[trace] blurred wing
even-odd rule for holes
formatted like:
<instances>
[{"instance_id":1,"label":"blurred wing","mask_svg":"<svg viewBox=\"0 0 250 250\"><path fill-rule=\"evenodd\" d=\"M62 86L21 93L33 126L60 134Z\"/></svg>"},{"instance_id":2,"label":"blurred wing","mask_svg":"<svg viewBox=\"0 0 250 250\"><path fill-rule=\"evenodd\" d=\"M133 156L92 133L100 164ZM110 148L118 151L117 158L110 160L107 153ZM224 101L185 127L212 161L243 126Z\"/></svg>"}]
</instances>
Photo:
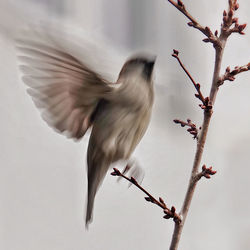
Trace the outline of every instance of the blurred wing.
<instances>
[{"instance_id":1,"label":"blurred wing","mask_svg":"<svg viewBox=\"0 0 250 250\"><path fill-rule=\"evenodd\" d=\"M19 58L23 63L20 68L24 75L22 79L27 86L29 87L27 91L32 98L35 104L42 112L42 116L45 121L58 132L65 132L70 137L77 139L82 137L91 125L91 115L95 110L100 99L113 89L112 85L101 78L100 76L69 53L62 49L51 41L36 40L28 39L17 40L17 48L22 54Z\"/></svg>"}]
</instances>

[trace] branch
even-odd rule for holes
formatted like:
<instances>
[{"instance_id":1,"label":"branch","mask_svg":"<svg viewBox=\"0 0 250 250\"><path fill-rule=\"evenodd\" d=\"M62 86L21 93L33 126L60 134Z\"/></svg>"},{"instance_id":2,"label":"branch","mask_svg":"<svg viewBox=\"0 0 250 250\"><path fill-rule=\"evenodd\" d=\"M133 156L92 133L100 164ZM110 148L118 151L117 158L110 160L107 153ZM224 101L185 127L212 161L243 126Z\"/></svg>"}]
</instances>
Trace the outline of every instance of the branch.
<instances>
[{"instance_id":1,"label":"branch","mask_svg":"<svg viewBox=\"0 0 250 250\"><path fill-rule=\"evenodd\" d=\"M217 45L218 37L217 38L218 31L215 31L214 35L210 28L206 26L206 27L203 26L187 11L185 6L182 1L178 0L176 2L172 0L168 0L168 2L169 2L182 13L191 21L187 23L189 26L199 30L208 38L202 40L205 42L210 42Z\"/></svg>"},{"instance_id":2,"label":"branch","mask_svg":"<svg viewBox=\"0 0 250 250\"><path fill-rule=\"evenodd\" d=\"M195 124L190 121L192 120L188 119L187 118L187 122L181 121L183 120L176 119L172 121L174 121L174 123L182 125L180 126L182 127L186 127L184 126L190 127L186 130L192 135L193 135L193 139L197 139L198 137L198 131ZM200 128L201 130L201 127Z\"/></svg>"},{"instance_id":3,"label":"branch","mask_svg":"<svg viewBox=\"0 0 250 250\"><path fill-rule=\"evenodd\" d=\"M208 168L207 169L206 165L203 165L202 167L202 171L196 175L196 178L194 178L194 182L195 180L196 182L200 180L203 176L204 177L208 179L212 178L211 177L211 175L213 175L217 173L218 172L214 170L213 171L212 166Z\"/></svg>"},{"instance_id":4,"label":"branch","mask_svg":"<svg viewBox=\"0 0 250 250\"><path fill-rule=\"evenodd\" d=\"M233 33L238 33L242 35L246 34L242 31L246 28L247 24L243 24L239 25L237 17L234 17L234 13L239 7L239 3L238 5L237 0L229 0L229 6L228 11L224 10L223 13L223 22L221 26L221 35L227 37ZM231 28L232 25L234 25L235 26Z\"/></svg>"},{"instance_id":5,"label":"branch","mask_svg":"<svg viewBox=\"0 0 250 250\"><path fill-rule=\"evenodd\" d=\"M217 30L213 33L209 27L207 26L203 26L187 11L185 6L181 0L173 1L175 0L168 0L171 4L187 17L187 18L191 21L187 23L189 26L199 30L208 38L203 39L203 42L209 43L208 42L212 43L215 47L221 47L221 37L227 37L233 33L238 33L242 35L246 34L243 31L246 27L247 24L243 24L239 25L238 20L238 18L234 17L234 13L239 7L239 3L238 5L237 0L229 0L229 7L228 11L224 10L223 13L223 22L221 26L221 33L219 38L218 35L218 30ZM232 24L233 25L235 26L231 28Z\"/></svg>"},{"instance_id":6,"label":"branch","mask_svg":"<svg viewBox=\"0 0 250 250\"><path fill-rule=\"evenodd\" d=\"M218 31L215 31L214 35L208 27L201 26L187 11L182 1L178 0L176 2L172 0L167 0L191 21L188 25L198 29L208 37L202 41L207 42L212 42L215 49L215 61L212 84L210 91L209 98L207 98L207 102L211 108L204 108L204 112L202 128L198 140L191 174L187 190L180 214L182 216L182 220L180 224L175 224L175 227L170 247L170 250L176 250L178 246L186 217L188 213L193 196L198 180L203 176L207 178L216 173L211 168L207 168L204 164L200 173L198 171L201 161L206 140L208 130L213 111L212 108L215 102L219 87L225 80L235 80L232 78L226 79L229 75L234 77L238 73L249 70L249 65L237 68L235 68L232 72L227 68L228 74L224 74L224 80L220 75L221 64L224 50L228 37L233 33L238 33L243 35L246 24L238 25L238 18L234 18L234 13L240 7L236 0L229 0L229 6L228 11L223 11L223 22L222 22L220 35L218 37ZM176 58L193 83L197 90L197 84L190 77L183 65L178 58L178 53L174 53ZM203 102L203 100L199 92L197 97Z\"/></svg>"},{"instance_id":7,"label":"branch","mask_svg":"<svg viewBox=\"0 0 250 250\"><path fill-rule=\"evenodd\" d=\"M189 78L193 84L197 92L197 94L195 94L195 97L201 100L202 104L200 105L199 105L202 109L207 110L208 110L212 109L212 105L210 104L209 97L204 98L204 97L200 89L200 84L195 82L195 81L180 59L179 56L179 51L178 51L174 49L173 52L172 56L177 59L177 60L182 68Z\"/></svg>"},{"instance_id":8,"label":"branch","mask_svg":"<svg viewBox=\"0 0 250 250\"><path fill-rule=\"evenodd\" d=\"M234 81L235 80L235 76L240 73L245 72L249 70L250 70L250 63L247 64L239 67L239 66L234 67L234 70L231 71L229 65L226 69L224 74L220 77L218 81L218 85L222 85L226 80L230 81Z\"/></svg>"},{"instance_id":9,"label":"branch","mask_svg":"<svg viewBox=\"0 0 250 250\"><path fill-rule=\"evenodd\" d=\"M159 201L155 198L138 183L134 177L129 178L120 172L118 169L114 168L113 169L114 171L110 175L122 177L128 181L133 184L147 195L147 197L145 197L145 200L154 204L155 204L163 209L163 211L165 214L163 217L163 218L168 219L173 218L173 220L175 223L176 224L180 224L181 222L181 218L176 212L176 210L174 206L171 207L171 209L167 207L167 206L164 201L161 197L159 197Z\"/></svg>"}]
</instances>

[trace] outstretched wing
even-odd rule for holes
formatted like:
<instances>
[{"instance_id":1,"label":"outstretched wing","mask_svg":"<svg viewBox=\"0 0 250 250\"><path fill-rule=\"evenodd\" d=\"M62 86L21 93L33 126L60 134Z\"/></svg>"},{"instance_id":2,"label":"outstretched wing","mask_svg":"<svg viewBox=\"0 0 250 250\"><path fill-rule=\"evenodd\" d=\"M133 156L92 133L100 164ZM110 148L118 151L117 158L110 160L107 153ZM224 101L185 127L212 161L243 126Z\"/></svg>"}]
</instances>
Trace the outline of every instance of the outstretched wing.
<instances>
[{"instance_id":1,"label":"outstretched wing","mask_svg":"<svg viewBox=\"0 0 250 250\"><path fill-rule=\"evenodd\" d=\"M99 75L79 60L52 41L47 39L37 39L28 37L17 41L17 47L20 53L19 59L23 62L20 68L24 75L22 78L25 84L29 87L27 91L32 98L36 106L41 110L43 119L53 128L58 132L63 132L68 136L77 139L82 137L91 125L91 116L95 110L100 100L113 89L112 84L106 81Z\"/></svg>"}]
</instances>

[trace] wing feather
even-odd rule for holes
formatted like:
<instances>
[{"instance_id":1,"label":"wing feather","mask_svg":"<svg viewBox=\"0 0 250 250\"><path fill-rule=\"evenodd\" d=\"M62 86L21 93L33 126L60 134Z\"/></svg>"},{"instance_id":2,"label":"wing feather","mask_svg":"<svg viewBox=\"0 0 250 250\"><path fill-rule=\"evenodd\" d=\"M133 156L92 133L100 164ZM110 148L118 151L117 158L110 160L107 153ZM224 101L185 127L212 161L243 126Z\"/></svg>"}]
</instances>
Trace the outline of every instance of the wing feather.
<instances>
[{"instance_id":1,"label":"wing feather","mask_svg":"<svg viewBox=\"0 0 250 250\"><path fill-rule=\"evenodd\" d=\"M48 125L52 127L59 132L64 132L69 137L77 139L82 137L91 125L91 116L94 112L100 100L113 90L113 85L105 80L82 62L60 47L47 37L43 38L40 33L38 39L25 37L27 38L17 40L17 48L20 53L18 57L22 64L20 68L23 73L22 81L28 86L27 93L31 96L34 103L41 111L42 118L46 121Z\"/></svg>"}]
</instances>

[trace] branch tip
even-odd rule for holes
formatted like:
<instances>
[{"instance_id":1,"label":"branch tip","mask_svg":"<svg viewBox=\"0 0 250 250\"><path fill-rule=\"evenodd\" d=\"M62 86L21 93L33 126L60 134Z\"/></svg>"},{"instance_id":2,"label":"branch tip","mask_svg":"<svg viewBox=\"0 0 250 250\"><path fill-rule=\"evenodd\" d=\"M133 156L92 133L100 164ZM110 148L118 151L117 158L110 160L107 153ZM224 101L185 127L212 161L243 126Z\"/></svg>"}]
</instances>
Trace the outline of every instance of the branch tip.
<instances>
[{"instance_id":1,"label":"branch tip","mask_svg":"<svg viewBox=\"0 0 250 250\"><path fill-rule=\"evenodd\" d=\"M193 25L195 24L191 21L192 22L188 22L187 25L191 27L195 26Z\"/></svg>"},{"instance_id":2,"label":"branch tip","mask_svg":"<svg viewBox=\"0 0 250 250\"><path fill-rule=\"evenodd\" d=\"M177 1L178 6L183 7L184 7L184 5L182 1L180 0Z\"/></svg>"},{"instance_id":3,"label":"branch tip","mask_svg":"<svg viewBox=\"0 0 250 250\"><path fill-rule=\"evenodd\" d=\"M174 123L182 125L180 126L183 127L187 126L188 127L187 132L189 132L193 137L193 139L198 139L198 129L197 129L195 124L193 123L192 123L191 119L187 119L187 122L177 119L172 120L174 121Z\"/></svg>"},{"instance_id":4,"label":"branch tip","mask_svg":"<svg viewBox=\"0 0 250 250\"><path fill-rule=\"evenodd\" d=\"M112 172L111 173L112 176L121 176L121 172L116 168L113 168L114 171Z\"/></svg>"},{"instance_id":5,"label":"branch tip","mask_svg":"<svg viewBox=\"0 0 250 250\"><path fill-rule=\"evenodd\" d=\"M155 198L147 191L140 185L134 177L131 177L129 178L119 171L118 169L114 168L113 169L114 171L110 174L113 176L119 176L125 179L136 186L138 188L148 196L144 197L144 199L148 202L155 204L163 209L163 211L167 210L171 212L170 216L169 218L173 218L174 222L176 223L180 223L181 221L181 219L179 215L175 212L175 208L175 207L172 206L171 209L168 208L164 201L161 197L159 197L159 201ZM174 212L173 212L170 211L174 211Z\"/></svg>"},{"instance_id":6,"label":"branch tip","mask_svg":"<svg viewBox=\"0 0 250 250\"><path fill-rule=\"evenodd\" d=\"M182 62L178 55L179 55L179 51L174 49L173 48L173 52L172 56L177 59L177 60L179 64L187 75L193 84L197 92L195 95L195 97L199 99L202 103L202 104L198 105L203 109L205 109L205 111L211 110L212 109L212 105L210 104L209 99L207 96L205 99L200 89L200 84L195 82L195 81L191 75Z\"/></svg>"},{"instance_id":7,"label":"branch tip","mask_svg":"<svg viewBox=\"0 0 250 250\"><path fill-rule=\"evenodd\" d=\"M235 66L233 70L231 70L229 66L225 69L225 73L221 76L219 78L217 84L218 82L218 86L222 85L225 81L233 81L237 78L235 76L243 72L249 71L250 69L250 63L247 64L243 66Z\"/></svg>"},{"instance_id":8,"label":"branch tip","mask_svg":"<svg viewBox=\"0 0 250 250\"><path fill-rule=\"evenodd\" d=\"M201 40L206 43L210 42L210 39L208 38L204 38L206 39Z\"/></svg>"},{"instance_id":9,"label":"branch tip","mask_svg":"<svg viewBox=\"0 0 250 250\"><path fill-rule=\"evenodd\" d=\"M181 219L180 215L177 214L176 211L175 207L173 206L172 205L171 209L165 208L167 209L164 209L165 216L164 214L163 218L168 219L173 218L173 220L176 224L180 224L182 220Z\"/></svg>"},{"instance_id":10,"label":"branch tip","mask_svg":"<svg viewBox=\"0 0 250 250\"><path fill-rule=\"evenodd\" d=\"M205 164L202 167L202 171L196 175L195 180L196 183L198 181L203 177L207 178L205 179L210 179L212 174L213 175L214 175L218 172L214 170L213 169L211 165L208 169Z\"/></svg>"}]
</instances>

